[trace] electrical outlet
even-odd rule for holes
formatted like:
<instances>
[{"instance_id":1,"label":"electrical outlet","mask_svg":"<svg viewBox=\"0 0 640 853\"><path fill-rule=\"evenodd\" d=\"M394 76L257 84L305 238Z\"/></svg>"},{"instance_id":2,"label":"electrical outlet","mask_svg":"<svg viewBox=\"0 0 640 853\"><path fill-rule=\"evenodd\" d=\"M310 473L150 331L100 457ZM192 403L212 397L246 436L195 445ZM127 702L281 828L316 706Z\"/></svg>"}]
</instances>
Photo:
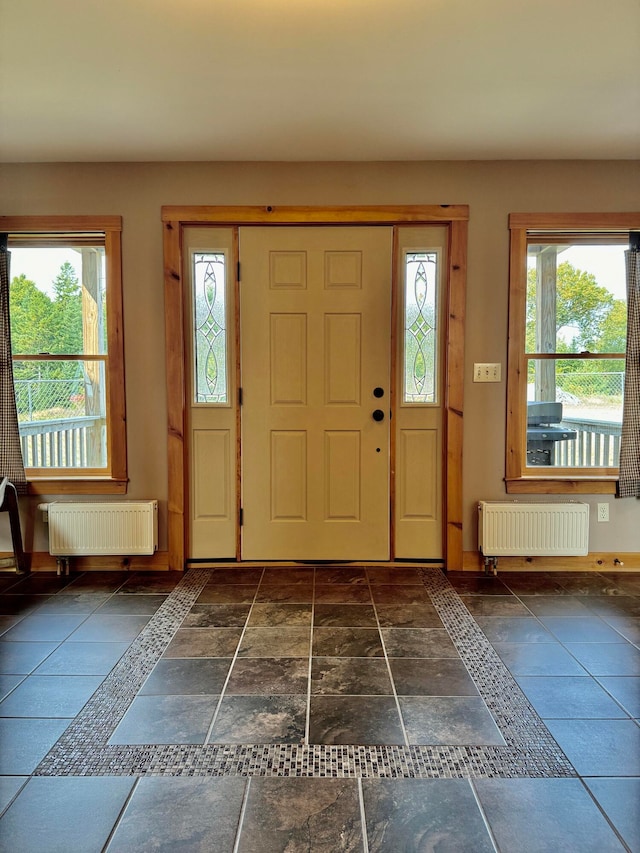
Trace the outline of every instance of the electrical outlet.
<instances>
[{"instance_id":1,"label":"electrical outlet","mask_svg":"<svg viewBox=\"0 0 640 853\"><path fill-rule=\"evenodd\" d=\"M598 522L609 522L609 503L598 503L597 508L597 518Z\"/></svg>"},{"instance_id":2,"label":"electrical outlet","mask_svg":"<svg viewBox=\"0 0 640 853\"><path fill-rule=\"evenodd\" d=\"M473 380L475 382L501 382L501 363L474 363Z\"/></svg>"}]
</instances>

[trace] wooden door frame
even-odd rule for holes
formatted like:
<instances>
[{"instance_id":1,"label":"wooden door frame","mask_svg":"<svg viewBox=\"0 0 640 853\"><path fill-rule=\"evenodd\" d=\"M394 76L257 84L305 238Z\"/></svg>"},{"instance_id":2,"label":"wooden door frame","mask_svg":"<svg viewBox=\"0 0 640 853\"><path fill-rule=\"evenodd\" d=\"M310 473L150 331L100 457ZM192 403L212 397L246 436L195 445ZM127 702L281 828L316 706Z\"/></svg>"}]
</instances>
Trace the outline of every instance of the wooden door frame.
<instances>
[{"instance_id":1,"label":"wooden door frame","mask_svg":"<svg viewBox=\"0 0 640 853\"><path fill-rule=\"evenodd\" d=\"M428 205L424 206L300 207L252 206L162 206L165 296L168 483L168 568L183 571L186 563L188 528L188 482L186 376L185 372L187 345L184 325L183 228L193 226L239 227L245 225L380 225L395 226L404 224L448 226L448 267L446 279L446 305L443 419L443 504L446 512L443 521L443 556L446 567L451 570L463 570L462 479L464 358L468 209L467 205Z\"/></svg>"}]
</instances>

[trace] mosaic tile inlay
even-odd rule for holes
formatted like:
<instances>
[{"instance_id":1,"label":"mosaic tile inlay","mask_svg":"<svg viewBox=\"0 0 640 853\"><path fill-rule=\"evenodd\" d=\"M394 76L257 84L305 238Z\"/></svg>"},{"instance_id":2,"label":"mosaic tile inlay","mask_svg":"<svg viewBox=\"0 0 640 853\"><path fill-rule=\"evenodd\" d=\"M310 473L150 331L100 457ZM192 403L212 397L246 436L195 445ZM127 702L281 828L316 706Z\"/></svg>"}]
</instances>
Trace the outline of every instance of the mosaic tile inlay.
<instances>
[{"instance_id":1,"label":"mosaic tile inlay","mask_svg":"<svg viewBox=\"0 0 640 853\"><path fill-rule=\"evenodd\" d=\"M421 568L422 581L439 615L502 734L506 746L399 746L272 744L221 744L109 745L109 739L211 576L207 569L190 569L37 768L36 775L48 776L69 775L239 776L420 778L564 777L577 774L441 571Z\"/></svg>"}]
</instances>

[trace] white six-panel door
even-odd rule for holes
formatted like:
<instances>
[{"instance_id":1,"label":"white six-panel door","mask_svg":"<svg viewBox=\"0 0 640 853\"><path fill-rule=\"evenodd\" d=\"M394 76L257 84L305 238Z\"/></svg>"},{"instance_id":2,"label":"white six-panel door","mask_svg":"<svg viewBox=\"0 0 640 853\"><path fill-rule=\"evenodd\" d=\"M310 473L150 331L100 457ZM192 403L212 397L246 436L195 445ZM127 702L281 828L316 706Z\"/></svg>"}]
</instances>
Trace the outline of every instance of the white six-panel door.
<instances>
[{"instance_id":1,"label":"white six-panel door","mask_svg":"<svg viewBox=\"0 0 640 853\"><path fill-rule=\"evenodd\" d=\"M240 229L241 282L240 287L242 398L242 559L385 560L389 558L389 407L392 252L392 228L301 227Z\"/></svg>"}]
</instances>

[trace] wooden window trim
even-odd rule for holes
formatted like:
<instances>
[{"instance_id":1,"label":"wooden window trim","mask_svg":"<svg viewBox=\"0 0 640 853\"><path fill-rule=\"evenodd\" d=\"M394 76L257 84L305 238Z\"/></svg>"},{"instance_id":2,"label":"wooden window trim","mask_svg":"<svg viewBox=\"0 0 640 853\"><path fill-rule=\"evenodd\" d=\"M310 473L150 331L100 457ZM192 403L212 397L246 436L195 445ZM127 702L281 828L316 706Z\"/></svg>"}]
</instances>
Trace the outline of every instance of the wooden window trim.
<instances>
[{"instance_id":1,"label":"wooden window trim","mask_svg":"<svg viewBox=\"0 0 640 853\"><path fill-rule=\"evenodd\" d=\"M168 548L170 569L184 570L186 557L188 497L187 493L186 398L182 232L186 226L207 224L221 226L298 224L303 225L398 225L403 224L446 225L449 229L449 257L446 275L447 303L445 307L446 325L442 332L447 344L445 353L443 399L444 414L443 455L444 459L443 498L446 514L443 524L444 557L449 570L463 569L463 505L462 480L464 349L468 220L469 208L465 205L426 205L422 206L302 207L249 206L216 207L206 206L166 206L161 209L164 235L166 366L168 421Z\"/></svg>"},{"instance_id":2,"label":"wooden window trim","mask_svg":"<svg viewBox=\"0 0 640 853\"><path fill-rule=\"evenodd\" d=\"M99 232L104 233L106 259L108 368L107 373L108 473L69 469L69 474L62 470L27 469L29 493L35 495L68 494L125 494L127 489L126 414L125 400L121 242L122 218L118 216L0 216L0 232L14 234L53 234Z\"/></svg>"},{"instance_id":3,"label":"wooden window trim","mask_svg":"<svg viewBox=\"0 0 640 853\"><path fill-rule=\"evenodd\" d=\"M599 473L590 473L588 469L553 469L553 473L547 471L534 474L532 469L526 466L526 434L522 401L527 396L522 386L527 376L527 356L524 345L525 337L524 317L526 312L527 254L528 237L533 231L552 240L557 236L563 239L576 232L610 232L614 238L621 232L640 228L640 213L512 213L509 218L510 240L509 316L506 453L506 492L513 494L615 494L618 477L617 469L599 469Z\"/></svg>"}]
</instances>

